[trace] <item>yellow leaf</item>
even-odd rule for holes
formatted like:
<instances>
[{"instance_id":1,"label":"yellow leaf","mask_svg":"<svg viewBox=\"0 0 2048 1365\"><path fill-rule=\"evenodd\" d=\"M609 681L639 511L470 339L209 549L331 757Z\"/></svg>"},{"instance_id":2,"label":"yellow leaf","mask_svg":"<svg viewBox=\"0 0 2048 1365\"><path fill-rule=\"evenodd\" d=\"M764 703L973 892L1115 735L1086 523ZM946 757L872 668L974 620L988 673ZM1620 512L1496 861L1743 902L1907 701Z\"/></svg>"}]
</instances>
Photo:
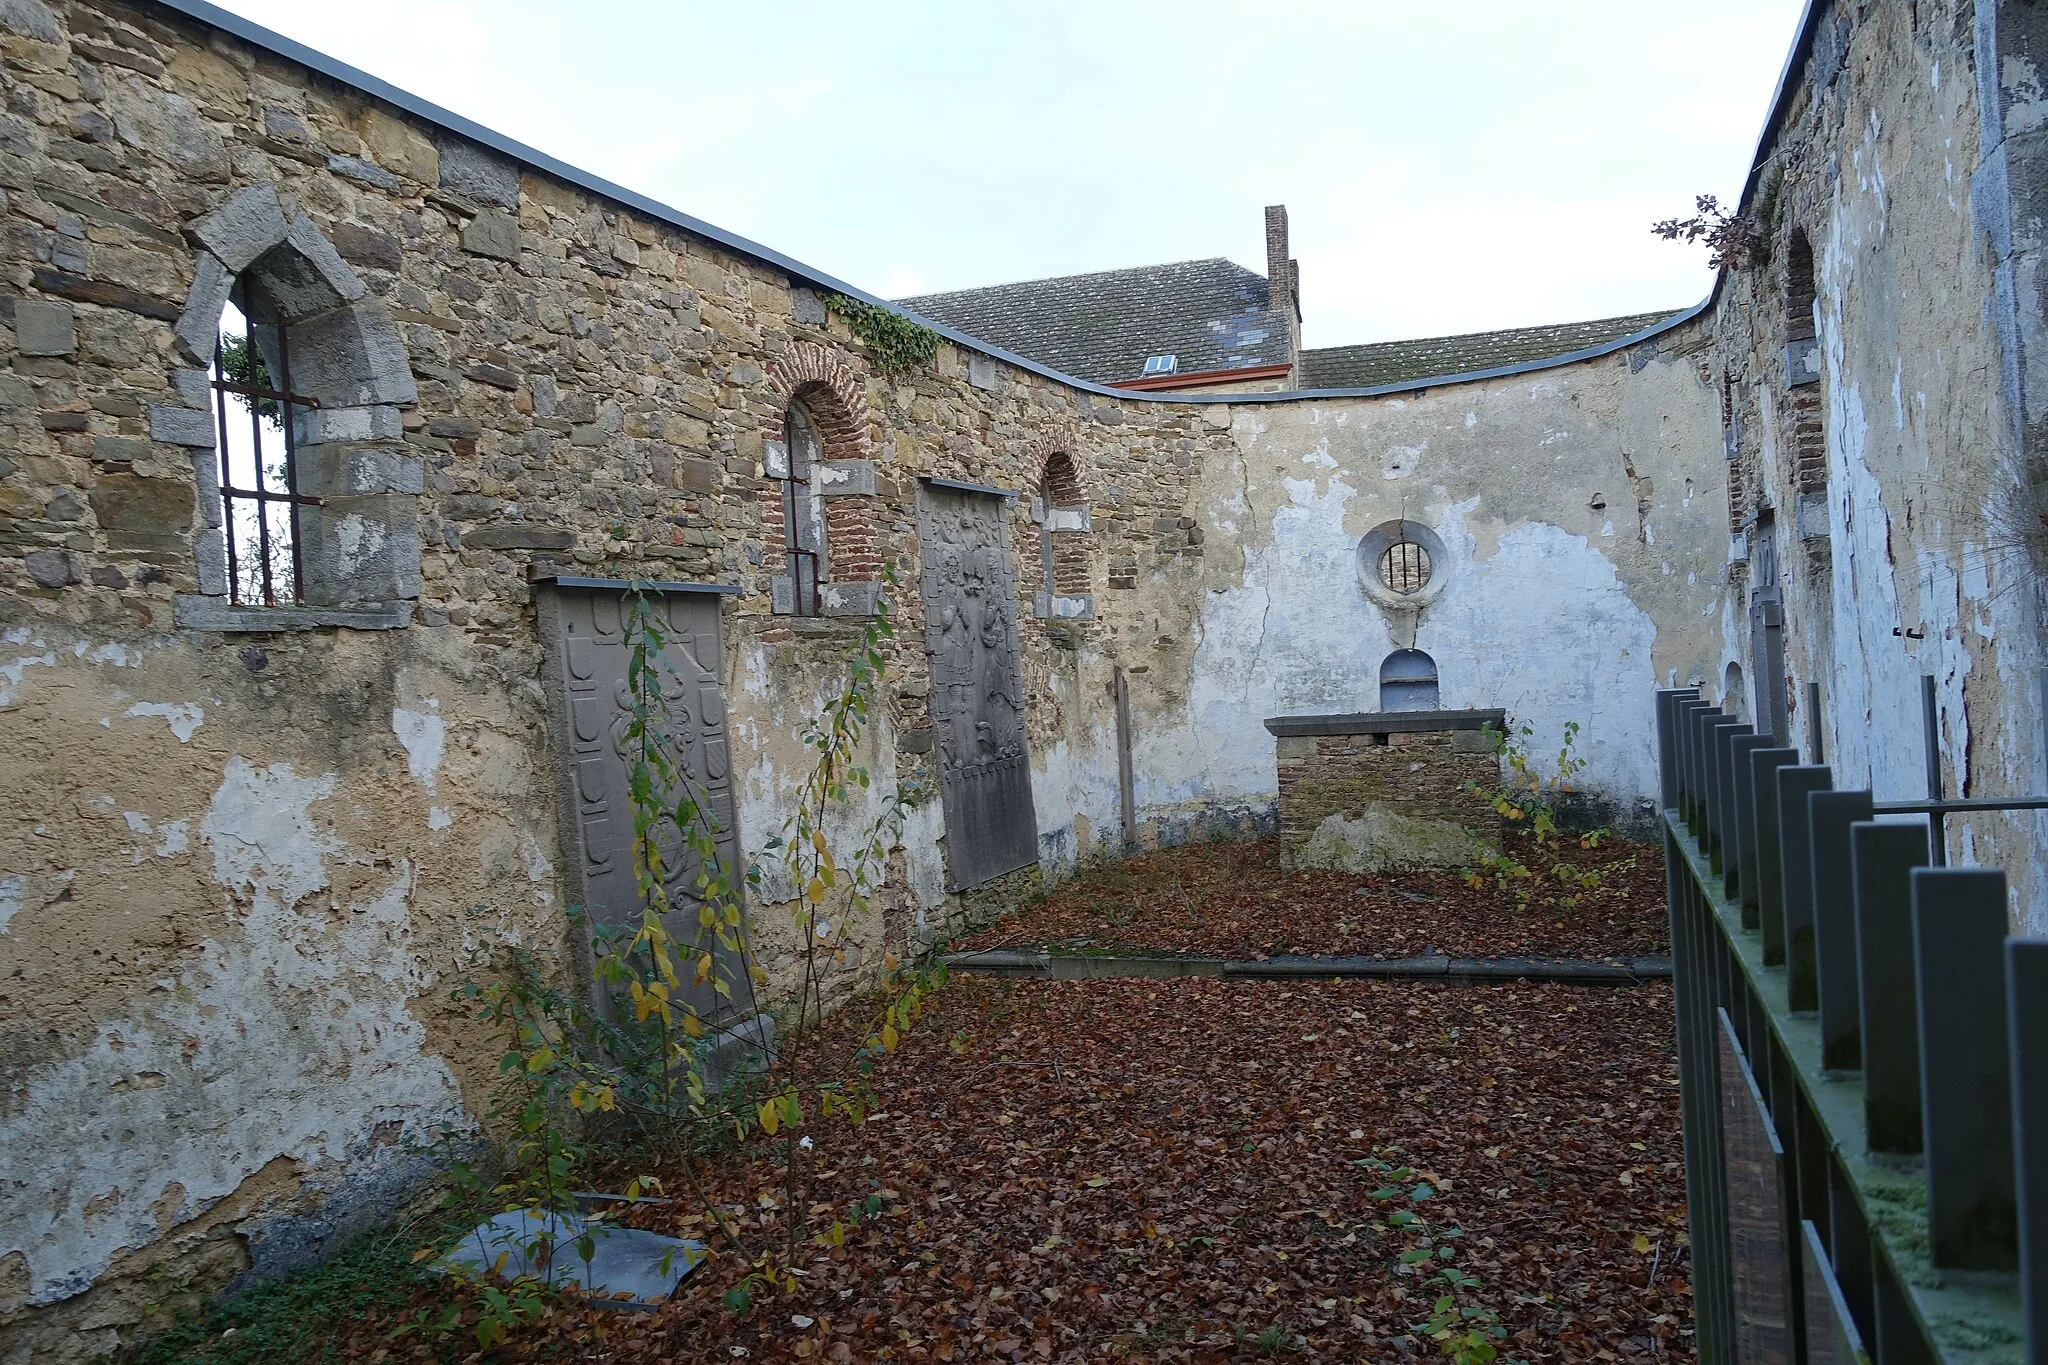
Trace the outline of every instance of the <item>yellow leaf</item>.
<instances>
[{"instance_id":1,"label":"yellow leaf","mask_svg":"<svg viewBox=\"0 0 2048 1365\"><path fill-rule=\"evenodd\" d=\"M528 1057L527 1064L527 1069L530 1073L537 1072L551 1063L555 1055L550 1047L543 1046Z\"/></svg>"},{"instance_id":2,"label":"yellow leaf","mask_svg":"<svg viewBox=\"0 0 2048 1365\"><path fill-rule=\"evenodd\" d=\"M1653 1249L1653 1243L1645 1234L1639 1233L1634 1236L1632 1244L1634 1251L1643 1254L1649 1254Z\"/></svg>"},{"instance_id":3,"label":"yellow leaf","mask_svg":"<svg viewBox=\"0 0 2048 1365\"><path fill-rule=\"evenodd\" d=\"M822 881L814 876L805 888L805 898L813 904L820 903L825 899L826 887Z\"/></svg>"},{"instance_id":4,"label":"yellow leaf","mask_svg":"<svg viewBox=\"0 0 2048 1365\"><path fill-rule=\"evenodd\" d=\"M695 1012L687 1012L683 1015L681 1025L685 1033L692 1038L701 1037L704 1032L704 1026Z\"/></svg>"},{"instance_id":5,"label":"yellow leaf","mask_svg":"<svg viewBox=\"0 0 2048 1365\"><path fill-rule=\"evenodd\" d=\"M881 1032L881 1041L885 1052L893 1052L900 1041L900 1036L893 1025L885 1023Z\"/></svg>"},{"instance_id":6,"label":"yellow leaf","mask_svg":"<svg viewBox=\"0 0 2048 1365\"><path fill-rule=\"evenodd\" d=\"M779 1103L771 1100L760 1104L757 1111L762 1128L768 1135L773 1136L781 1125L781 1115Z\"/></svg>"}]
</instances>

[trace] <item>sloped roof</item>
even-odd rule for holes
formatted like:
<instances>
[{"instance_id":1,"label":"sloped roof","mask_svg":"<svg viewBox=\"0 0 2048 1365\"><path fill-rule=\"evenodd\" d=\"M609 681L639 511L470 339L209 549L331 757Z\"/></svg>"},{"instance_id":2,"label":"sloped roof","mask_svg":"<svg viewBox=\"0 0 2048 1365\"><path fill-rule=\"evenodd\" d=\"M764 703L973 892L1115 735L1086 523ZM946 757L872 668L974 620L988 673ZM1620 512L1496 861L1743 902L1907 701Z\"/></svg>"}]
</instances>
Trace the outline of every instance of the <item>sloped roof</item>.
<instances>
[{"instance_id":1,"label":"sloped roof","mask_svg":"<svg viewBox=\"0 0 2048 1365\"><path fill-rule=\"evenodd\" d=\"M1426 378L1461 374L1558 356L1605 343L1654 325L1687 310L1668 310L1588 321L1511 329L1500 331L1303 350L1301 386L1308 389L1372 387Z\"/></svg>"},{"instance_id":2,"label":"sloped roof","mask_svg":"<svg viewBox=\"0 0 2048 1365\"><path fill-rule=\"evenodd\" d=\"M1173 354L1178 374L1289 363L1289 328L1286 314L1270 307L1267 279L1222 257L1022 282L899 299L894 302L920 315L1073 376L1104 383L1139 379L1148 357Z\"/></svg>"}]
</instances>

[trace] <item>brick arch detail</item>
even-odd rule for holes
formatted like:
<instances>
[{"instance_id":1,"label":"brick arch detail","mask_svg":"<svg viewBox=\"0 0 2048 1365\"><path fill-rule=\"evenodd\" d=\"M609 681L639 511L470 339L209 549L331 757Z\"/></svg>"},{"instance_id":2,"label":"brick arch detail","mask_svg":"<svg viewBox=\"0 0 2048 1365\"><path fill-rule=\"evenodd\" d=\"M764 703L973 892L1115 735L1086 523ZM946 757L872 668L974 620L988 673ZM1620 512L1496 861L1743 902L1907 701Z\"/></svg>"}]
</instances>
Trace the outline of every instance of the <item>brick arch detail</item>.
<instances>
[{"instance_id":1,"label":"brick arch detail","mask_svg":"<svg viewBox=\"0 0 2048 1365\"><path fill-rule=\"evenodd\" d=\"M1039 431L1026 445L1025 453L1030 482L1027 496L1042 498L1045 509L1089 510L1093 471L1071 429L1056 427ZM1062 597L1083 597L1090 594L1093 572L1090 536L1073 530L1031 535L1029 560L1036 570L1030 586L1034 594L1046 584L1046 553L1051 552L1051 590Z\"/></svg>"},{"instance_id":2,"label":"brick arch detail","mask_svg":"<svg viewBox=\"0 0 2048 1365\"><path fill-rule=\"evenodd\" d=\"M786 410L792 401L802 401L818 430L823 458L832 460L868 458L870 449L868 411L864 386L843 353L816 343L798 341L768 368L768 382L777 399L763 435L772 440L783 441Z\"/></svg>"},{"instance_id":3,"label":"brick arch detail","mask_svg":"<svg viewBox=\"0 0 2048 1365\"><path fill-rule=\"evenodd\" d=\"M768 367L767 379L775 400L763 426L765 439L784 442L787 409L792 402L802 402L818 433L821 459L827 462L870 460L869 413L864 384L843 352L812 342L798 341ZM879 577L882 559L872 495L849 494L825 500L825 582L842 584L873 581ZM763 531L770 545L780 549L786 536L781 482L770 481L763 493Z\"/></svg>"},{"instance_id":4,"label":"brick arch detail","mask_svg":"<svg viewBox=\"0 0 2048 1365\"><path fill-rule=\"evenodd\" d=\"M1043 494L1049 467L1056 456L1065 455L1075 482L1074 500L1061 502L1055 505L1073 507L1089 506L1089 491L1094 483L1093 470L1073 432L1062 427L1043 430L1032 437L1025 447L1026 466L1029 472L1029 494Z\"/></svg>"}]
</instances>

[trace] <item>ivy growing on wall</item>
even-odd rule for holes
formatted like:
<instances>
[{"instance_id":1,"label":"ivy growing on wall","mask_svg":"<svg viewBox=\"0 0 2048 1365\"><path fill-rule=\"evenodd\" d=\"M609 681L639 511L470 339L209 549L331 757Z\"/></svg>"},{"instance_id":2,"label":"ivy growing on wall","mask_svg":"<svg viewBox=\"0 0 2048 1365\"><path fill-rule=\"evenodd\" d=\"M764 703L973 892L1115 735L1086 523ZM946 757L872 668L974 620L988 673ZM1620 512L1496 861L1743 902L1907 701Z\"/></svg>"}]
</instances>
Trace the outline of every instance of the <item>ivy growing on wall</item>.
<instances>
[{"instance_id":1,"label":"ivy growing on wall","mask_svg":"<svg viewBox=\"0 0 2048 1365\"><path fill-rule=\"evenodd\" d=\"M900 373L930 362L935 354L939 336L935 331L901 314L877 305L836 293L826 296L827 305L846 320L854 333L867 347L876 364L886 373Z\"/></svg>"}]
</instances>

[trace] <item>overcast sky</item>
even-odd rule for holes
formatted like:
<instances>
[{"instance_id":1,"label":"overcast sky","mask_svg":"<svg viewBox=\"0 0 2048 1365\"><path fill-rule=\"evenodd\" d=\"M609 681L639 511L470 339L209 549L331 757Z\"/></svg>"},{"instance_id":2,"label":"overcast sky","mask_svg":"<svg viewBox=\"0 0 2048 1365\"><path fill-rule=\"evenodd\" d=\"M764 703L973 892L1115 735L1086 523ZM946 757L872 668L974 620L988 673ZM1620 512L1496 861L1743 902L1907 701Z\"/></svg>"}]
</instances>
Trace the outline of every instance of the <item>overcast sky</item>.
<instances>
[{"instance_id":1,"label":"overcast sky","mask_svg":"<svg viewBox=\"0 0 2048 1365\"><path fill-rule=\"evenodd\" d=\"M1264 273L1262 206L1285 202L1302 271L1306 342L1320 346L1607 316L1697 302L1710 284L1703 251L1653 240L1649 222L1689 210L1694 194L1738 192L1799 14L1799 0L1605 0L1223 4L1214 0L794 3L777 0L228 0L228 8L547 152L887 297L1220 254Z\"/></svg>"}]
</instances>

